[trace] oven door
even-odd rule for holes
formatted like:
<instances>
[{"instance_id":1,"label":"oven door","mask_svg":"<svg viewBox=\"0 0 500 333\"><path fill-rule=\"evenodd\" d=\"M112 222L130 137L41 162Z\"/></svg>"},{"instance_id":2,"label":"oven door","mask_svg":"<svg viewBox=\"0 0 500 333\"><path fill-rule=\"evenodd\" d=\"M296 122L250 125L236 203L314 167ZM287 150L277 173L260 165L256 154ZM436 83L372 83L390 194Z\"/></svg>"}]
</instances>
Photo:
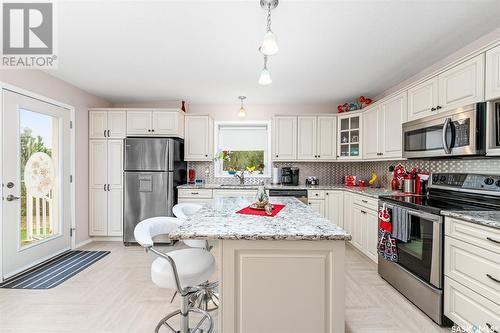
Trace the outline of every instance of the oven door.
<instances>
[{"instance_id":1,"label":"oven door","mask_svg":"<svg viewBox=\"0 0 500 333\"><path fill-rule=\"evenodd\" d=\"M428 117L403 124L403 157L410 158L431 157L452 156L473 155L478 154L476 140L476 109L473 107L465 110L461 109L435 116Z\"/></svg>"},{"instance_id":2,"label":"oven door","mask_svg":"<svg viewBox=\"0 0 500 333\"><path fill-rule=\"evenodd\" d=\"M407 243L397 240L397 246L399 258L397 264L403 267L410 273L426 283L440 289L443 287L443 249L444 245L443 226L443 217L439 215L429 214L429 213L408 209L411 226L410 239ZM391 215L394 205L385 203Z\"/></svg>"}]
</instances>

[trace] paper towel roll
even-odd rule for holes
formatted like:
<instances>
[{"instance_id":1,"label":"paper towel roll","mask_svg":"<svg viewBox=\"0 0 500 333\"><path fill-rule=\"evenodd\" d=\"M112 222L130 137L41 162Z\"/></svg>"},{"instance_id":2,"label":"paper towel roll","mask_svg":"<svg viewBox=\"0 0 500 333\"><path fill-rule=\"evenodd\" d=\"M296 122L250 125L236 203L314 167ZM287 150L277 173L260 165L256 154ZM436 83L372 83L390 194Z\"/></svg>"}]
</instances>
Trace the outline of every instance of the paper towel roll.
<instances>
[{"instance_id":1,"label":"paper towel roll","mask_svg":"<svg viewBox=\"0 0 500 333\"><path fill-rule=\"evenodd\" d=\"M277 167L273 167L272 172L272 184L280 184L281 182L281 169Z\"/></svg>"}]
</instances>

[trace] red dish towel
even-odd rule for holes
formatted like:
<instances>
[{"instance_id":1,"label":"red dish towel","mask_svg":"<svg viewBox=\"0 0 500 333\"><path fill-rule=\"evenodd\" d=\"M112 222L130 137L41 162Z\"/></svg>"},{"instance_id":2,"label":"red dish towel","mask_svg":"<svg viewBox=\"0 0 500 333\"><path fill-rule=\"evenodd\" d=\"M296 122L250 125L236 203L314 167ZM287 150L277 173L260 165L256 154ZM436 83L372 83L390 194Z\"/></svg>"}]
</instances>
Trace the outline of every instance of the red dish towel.
<instances>
[{"instance_id":1,"label":"red dish towel","mask_svg":"<svg viewBox=\"0 0 500 333\"><path fill-rule=\"evenodd\" d=\"M259 210L251 208L249 206L242 209L236 212L238 214L255 215L260 216L273 217L277 215L285 206L286 205L278 204L273 204L273 210L271 215L268 215L265 210Z\"/></svg>"}]
</instances>

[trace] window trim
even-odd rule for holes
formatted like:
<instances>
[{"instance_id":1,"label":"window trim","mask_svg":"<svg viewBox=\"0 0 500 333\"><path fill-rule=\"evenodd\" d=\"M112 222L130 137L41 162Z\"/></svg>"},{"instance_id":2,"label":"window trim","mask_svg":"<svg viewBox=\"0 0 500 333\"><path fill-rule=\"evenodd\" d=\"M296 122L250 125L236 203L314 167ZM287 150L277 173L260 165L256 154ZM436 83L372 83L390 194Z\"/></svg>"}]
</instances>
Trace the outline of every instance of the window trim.
<instances>
[{"instance_id":1,"label":"window trim","mask_svg":"<svg viewBox=\"0 0 500 333\"><path fill-rule=\"evenodd\" d=\"M253 173L251 174L246 171L244 173L247 178L271 178L272 160L271 156L272 138L272 132L271 121L214 121L214 156L216 156L219 150L218 145L219 130L220 126L245 126L249 127L256 126L265 126L267 131L267 147L264 153L264 162L265 166L263 175ZM214 159L214 177L219 178L232 178L235 176L230 174L226 171L222 171L221 161Z\"/></svg>"}]
</instances>

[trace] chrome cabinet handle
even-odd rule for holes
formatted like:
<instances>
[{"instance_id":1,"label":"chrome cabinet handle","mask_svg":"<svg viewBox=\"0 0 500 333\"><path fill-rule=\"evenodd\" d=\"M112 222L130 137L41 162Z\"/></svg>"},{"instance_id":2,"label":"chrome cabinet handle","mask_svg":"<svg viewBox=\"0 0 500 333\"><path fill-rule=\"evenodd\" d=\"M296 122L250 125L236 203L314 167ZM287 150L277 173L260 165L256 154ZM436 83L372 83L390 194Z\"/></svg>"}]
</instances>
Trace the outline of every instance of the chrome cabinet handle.
<instances>
[{"instance_id":1,"label":"chrome cabinet handle","mask_svg":"<svg viewBox=\"0 0 500 333\"><path fill-rule=\"evenodd\" d=\"M431 111L435 111L438 110L434 107L433 107L429 110Z\"/></svg>"},{"instance_id":2,"label":"chrome cabinet handle","mask_svg":"<svg viewBox=\"0 0 500 333\"><path fill-rule=\"evenodd\" d=\"M106 191L106 184L104 184L103 187L104 191Z\"/></svg>"},{"instance_id":3,"label":"chrome cabinet handle","mask_svg":"<svg viewBox=\"0 0 500 333\"><path fill-rule=\"evenodd\" d=\"M500 244L500 241L494 239L490 237L486 237L486 239L497 244Z\"/></svg>"},{"instance_id":4,"label":"chrome cabinet handle","mask_svg":"<svg viewBox=\"0 0 500 333\"><path fill-rule=\"evenodd\" d=\"M368 203L368 201L366 200L362 200L363 203Z\"/></svg>"},{"instance_id":5,"label":"chrome cabinet handle","mask_svg":"<svg viewBox=\"0 0 500 333\"><path fill-rule=\"evenodd\" d=\"M443 125L442 132L442 137L443 147L446 155L451 153L451 147L449 147L447 141L446 136L446 132L451 122L451 118L446 118L446 119Z\"/></svg>"},{"instance_id":6,"label":"chrome cabinet handle","mask_svg":"<svg viewBox=\"0 0 500 333\"><path fill-rule=\"evenodd\" d=\"M21 197L17 197L11 194L7 196L6 199L8 201L12 201L21 199L19 198Z\"/></svg>"},{"instance_id":7,"label":"chrome cabinet handle","mask_svg":"<svg viewBox=\"0 0 500 333\"><path fill-rule=\"evenodd\" d=\"M361 210L361 213L366 214L367 214L367 212L363 210Z\"/></svg>"},{"instance_id":8,"label":"chrome cabinet handle","mask_svg":"<svg viewBox=\"0 0 500 333\"><path fill-rule=\"evenodd\" d=\"M499 280L495 278L489 274L486 274L487 277L492 280L498 283L500 283L500 280Z\"/></svg>"},{"instance_id":9,"label":"chrome cabinet handle","mask_svg":"<svg viewBox=\"0 0 500 333\"><path fill-rule=\"evenodd\" d=\"M110 191L110 184L107 184L107 191Z\"/></svg>"},{"instance_id":10,"label":"chrome cabinet handle","mask_svg":"<svg viewBox=\"0 0 500 333\"><path fill-rule=\"evenodd\" d=\"M436 108L436 110L438 110L442 109L442 107L438 105Z\"/></svg>"},{"instance_id":11,"label":"chrome cabinet handle","mask_svg":"<svg viewBox=\"0 0 500 333\"><path fill-rule=\"evenodd\" d=\"M192 195L197 195L200 193L198 192L191 192Z\"/></svg>"},{"instance_id":12,"label":"chrome cabinet handle","mask_svg":"<svg viewBox=\"0 0 500 333\"><path fill-rule=\"evenodd\" d=\"M110 137L110 131L108 128L107 132L107 136Z\"/></svg>"},{"instance_id":13,"label":"chrome cabinet handle","mask_svg":"<svg viewBox=\"0 0 500 333\"><path fill-rule=\"evenodd\" d=\"M106 130L103 131L103 136L106 137Z\"/></svg>"}]
</instances>

